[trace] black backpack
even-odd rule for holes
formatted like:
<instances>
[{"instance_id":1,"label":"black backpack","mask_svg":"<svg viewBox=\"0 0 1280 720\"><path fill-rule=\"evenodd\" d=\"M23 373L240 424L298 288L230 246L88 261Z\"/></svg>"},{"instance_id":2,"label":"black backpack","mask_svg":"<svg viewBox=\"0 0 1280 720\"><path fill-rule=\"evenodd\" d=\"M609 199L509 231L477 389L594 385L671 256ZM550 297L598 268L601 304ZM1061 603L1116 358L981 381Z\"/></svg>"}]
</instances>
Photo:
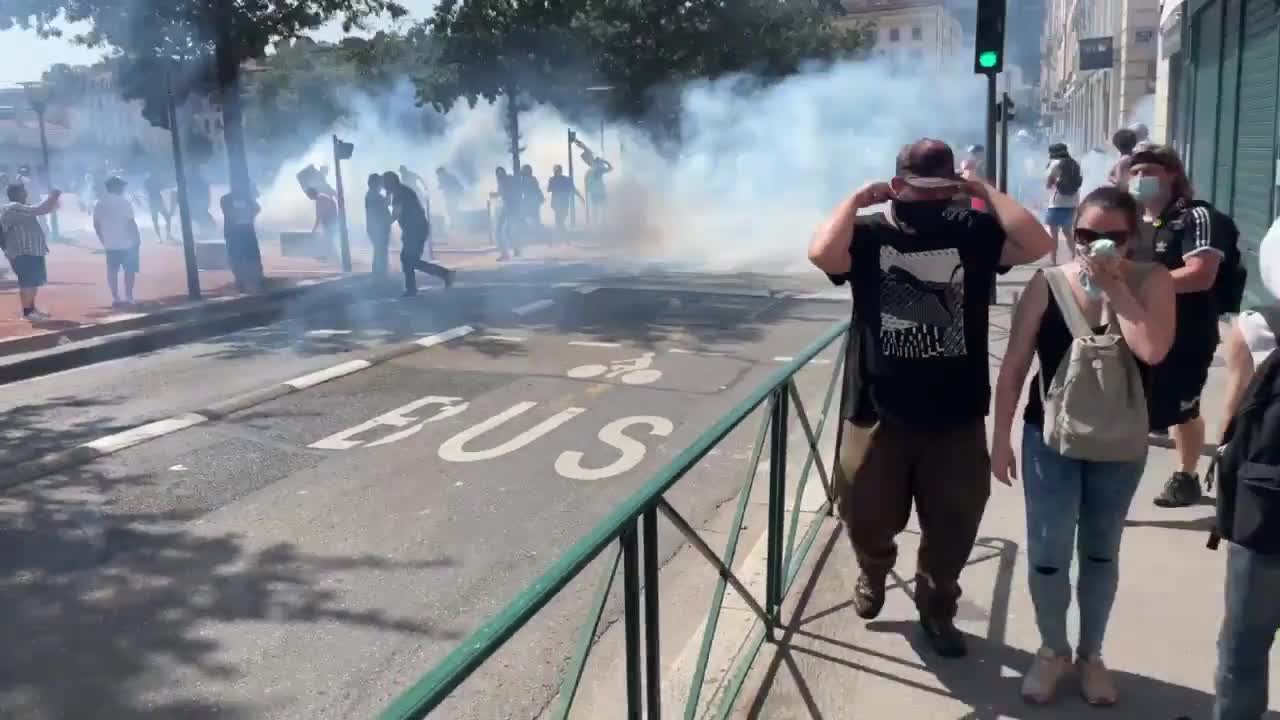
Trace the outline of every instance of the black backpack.
<instances>
[{"instance_id":1,"label":"black backpack","mask_svg":"<svg viewBox=\"0 0 1280 720\"><path fill-rule=\"evenodd\" d=\"M1073 195L1079 191L1083 183L1083 178L1080 166L1073 158L1066 157L1062 159L1058 178L1056 184L1058 192L1063 195Z\"/></svg>"},{"instance_id":2,"label":"black backpack","mask_svg":"<svg viewBox=\"0 0 1280 720\"><path fill-rule=\"evenodd\" d=\"M1221 537L1260 554L1280 556L1280 351L1273 351L1257 368L1239 408L1224 433L1224 443L1217 453L1205 482L1211 487L1216 476L1218 483L1216 525L1211 535L1208 547L1216 548ZM1258 310L1266 319L1273 333L1280 331L1280 305Z\"/></svg>"},{"instance_id":3,"label":"black backpack","mask_svg":"<svg viewBox=\"0 0 1280 720\"><path fill-rule=\"evenodd\" d=\"M1224 252L1212 290L1214 301L1219 314L1235 314L1240 312L1248 276L1239 247L1239 230L1231 217L1219 211L1207 202L1195 201L1188 207L1206 207L1212 216L1213 232L1221 232L1226 234L1226 240L1223 244Z\"/></svg>"}]
</instances>

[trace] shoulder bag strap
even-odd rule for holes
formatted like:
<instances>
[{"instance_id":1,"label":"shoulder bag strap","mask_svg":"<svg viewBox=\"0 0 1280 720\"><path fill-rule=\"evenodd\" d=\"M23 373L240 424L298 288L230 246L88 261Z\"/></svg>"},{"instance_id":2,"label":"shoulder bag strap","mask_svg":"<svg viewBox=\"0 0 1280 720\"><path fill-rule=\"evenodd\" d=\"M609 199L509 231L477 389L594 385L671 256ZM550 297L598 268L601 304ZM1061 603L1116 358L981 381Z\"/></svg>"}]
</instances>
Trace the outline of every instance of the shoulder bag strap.
<instances>
[{"instance_id":1,"label":"shoulder bag strap","mask_svg":"<svg viewBox=\"0 0 1280 720\"><path fill-rule=\"evenodd\" d=\"M1056 303L1074 339L1092 337L1094 333L1077 302L1066 274L1058 267L1046 268L1043 272Z\"/></svg>"}]
</instances>

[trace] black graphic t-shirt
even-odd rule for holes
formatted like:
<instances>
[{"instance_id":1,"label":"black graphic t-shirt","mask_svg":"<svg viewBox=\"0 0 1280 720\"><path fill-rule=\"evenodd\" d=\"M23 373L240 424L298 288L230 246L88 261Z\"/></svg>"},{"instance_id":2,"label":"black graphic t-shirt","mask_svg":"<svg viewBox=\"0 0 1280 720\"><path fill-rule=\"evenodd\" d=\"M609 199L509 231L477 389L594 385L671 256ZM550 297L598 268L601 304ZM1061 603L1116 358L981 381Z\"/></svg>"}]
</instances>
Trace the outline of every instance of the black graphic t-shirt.
<instances>
[{"instance_id":1,"label":"black graphic t-shirt","mask_svg":"<svg viewBox=\"0 0 1280 720\"><path fill-rule=\"evenodd\" d=\"M883 214L858 216L851 248L852 268L847 275L830 277L835 284L850 283L860 330L862 399L846 408L846 416L864 424L870 414L924 430L948 430L986 416L991 395L988 362L989 298L1006 235L993 215L952 206L933 216L895 225Z\"/></svg>"},{"instance_id":2,"label":"black graphic t-shirt","mask_svg":"<svg viewBox=\"0 0 1280 720\"><path fill-rule=\"evenodd\" d=\"M1205 204L1177 200L1153 223L1152 254L1155 261L1172 271L1185 267L1186 259L1202 253L1211 253L1223 257L1229 249L1228 243L1235 238L1224 217ZM1165 360L1211 356L1219 341L1218 313L1212 289L1198 292L1180 293L1176 296L1177 329L1173 346Z\"/></svg>"}]
</instances>

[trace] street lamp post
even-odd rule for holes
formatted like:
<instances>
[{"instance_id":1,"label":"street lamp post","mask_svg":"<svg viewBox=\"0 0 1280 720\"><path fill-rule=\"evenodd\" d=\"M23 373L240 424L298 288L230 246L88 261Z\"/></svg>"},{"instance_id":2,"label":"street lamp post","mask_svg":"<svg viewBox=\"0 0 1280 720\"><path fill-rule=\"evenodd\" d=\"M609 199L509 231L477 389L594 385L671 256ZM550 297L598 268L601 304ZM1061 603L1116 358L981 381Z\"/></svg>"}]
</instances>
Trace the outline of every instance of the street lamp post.
<instances>
[{"instance_id":1,"label":"street lamp post","mask_svg":"<svg viewBox=\"0 0 1280 720\"><path fill-rule=\"evenodd\" d=\"M47 86L41 82L31 82L22 84L31 107L37 115L43 164L46 183L51 190L53 186L45 118L49 101L49 92ZM58 216L56 207L50 216L51 239L56 241L60 238Z\"/></svg>"}]
</instances>

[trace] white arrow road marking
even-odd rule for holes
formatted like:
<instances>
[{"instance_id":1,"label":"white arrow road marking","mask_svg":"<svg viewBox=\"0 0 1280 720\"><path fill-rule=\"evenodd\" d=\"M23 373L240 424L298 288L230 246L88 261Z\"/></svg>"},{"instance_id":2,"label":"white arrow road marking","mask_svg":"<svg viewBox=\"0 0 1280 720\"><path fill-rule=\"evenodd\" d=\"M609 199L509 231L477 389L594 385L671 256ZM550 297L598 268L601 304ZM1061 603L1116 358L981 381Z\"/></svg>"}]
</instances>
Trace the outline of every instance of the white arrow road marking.
<instances>
[{"instance_id":1,"label":"white arrow road marking","mask_svg":"<svg viewBox=\"0 0 1280 720\"><path fill-rule=\"evenodd\" d=\"M487 450L469 451L465 449L465 445L536 406L538 402L526 401L517 404L503 412L455 435L440 446L438 454L441 459L454 463L471 462L494 459L520 449L584 412L585 408L571 407L563 410L506 442Z\"/></svg>"},{"instance_id":2,"label":"white arrow road marking","mask_svg":"<svg viewBox=\"0 0 1280 720\"><path fill-rule=\"evenodd\" d=\"M598 433L597 438L622 452L619 459L601 468L584 468L581 463L585 453L574 451L565 451L560 454L555 463L556 472L568 479L590 481L606 479L634 469L645 457L647 449L644 444L627 436L623 431L632 425L648 425L651 436L668 437L675 428L671 420L658 416L633 416L614 421L604 426Z\"/></svg>"}]
</instances>

